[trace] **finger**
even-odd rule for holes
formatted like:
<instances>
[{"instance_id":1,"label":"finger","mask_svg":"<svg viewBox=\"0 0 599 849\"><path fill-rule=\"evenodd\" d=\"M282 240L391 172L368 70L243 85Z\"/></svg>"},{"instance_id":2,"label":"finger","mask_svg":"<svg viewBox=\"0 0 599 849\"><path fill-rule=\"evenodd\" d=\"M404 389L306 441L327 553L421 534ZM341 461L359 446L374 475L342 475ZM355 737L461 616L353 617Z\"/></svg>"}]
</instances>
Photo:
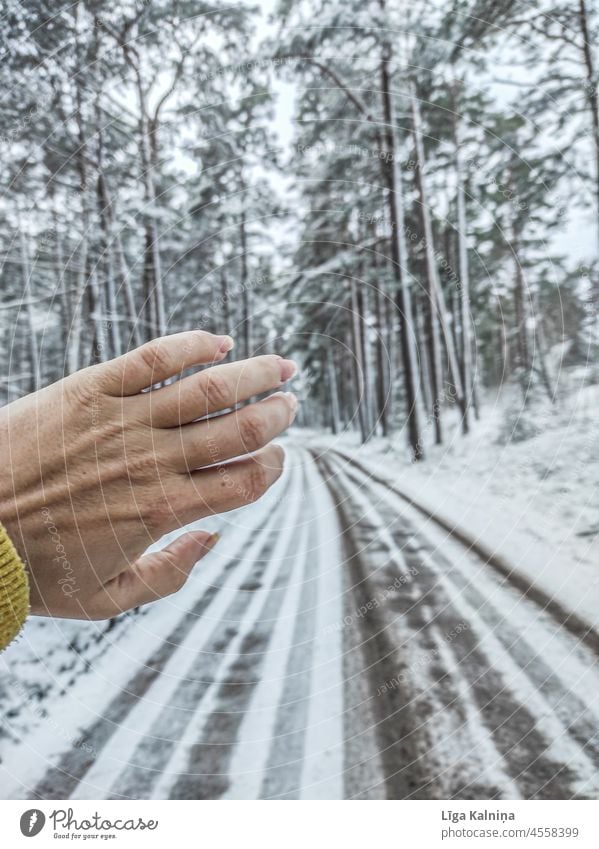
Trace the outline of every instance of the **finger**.
<instances>
[{"instance_id":1,"label":"finger","mask_svg":"<svg viewBox=\"0 0 599 849\"><path fill-rule=\"evenodd\" d=\"M179 486L170 501L176 505L177 522L187 523L207 516L232 510L256 501L277 481L283 470L285 454L279 445L269 445L250 457L191 473L188 477L186 486Z\"/></svg>"},{"instance_id":2,"label":"finger","mask_svg":"<svg viewBox=\"0 0 599 849\"><path fill-rule=\"evenodd\" d=\"M128 353L95 367L96 373L102 377L105 390L113 395L133 395L152 385L163 381L194 365L220 361L232 349L234 342L230 336L218 336L202 331L188 331L155 339Z\"/></svg>"},{"instance_id":3,"label":"finger","mask_svg":"<svg viewBox=\"0 0 599 849\"><path fill-rule=\"evenodd\" d=\"M186 471L212 465L256 451L265 446L288 427L294 420L298 403L296 396L291 393L279 392L264 400L237 411L178 429L169 432L170 444L169 452L171 460L178 471Z\"/></svg>"},{"instance_id":4,"label":"finger","mask_svg":"<svg viewBox=\"0 0 599 849\"><path fill-rule=\"evenodd\" d=\"M112 616L138 606L167 596L181 589L196 563L210 551L218 541L220 536L203 531L194 531L181 536L162 550L142 556L134 565L106 584L94 600L92 613L103 617Z\"/></svg>"},{"instance_id":5,"label":"finger","mask_svg":"<svg viewBox=\"0 0 599 849\"><path fill-rule=\"evenodd\" d=\"M234 407L238 402L280 387L297 372L296 364L275 355L265 355L208 369L147 395L146 402L150 411L151 422L156 427L172 427L189 423L207 415Z\"/></svg>"}]
</instances>

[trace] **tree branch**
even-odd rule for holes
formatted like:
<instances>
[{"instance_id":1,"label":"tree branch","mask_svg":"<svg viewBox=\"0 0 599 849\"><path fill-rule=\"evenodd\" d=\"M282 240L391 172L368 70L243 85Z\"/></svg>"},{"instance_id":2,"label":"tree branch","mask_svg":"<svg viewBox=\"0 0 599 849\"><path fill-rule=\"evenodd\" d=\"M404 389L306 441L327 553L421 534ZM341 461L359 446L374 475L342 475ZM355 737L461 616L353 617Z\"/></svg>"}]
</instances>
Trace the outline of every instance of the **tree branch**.
<instances>
[{"instance_id":1,"label":"tree branch","mask_svg":"<svg viewBox=\"0 0 599 849\"><path fill-rule=\"evenodd\" d=\"M364 103L357 97L331 68L323 62L307 54L285 55L278 54L273 58L276 60L298 58L303 60L317 67L325 74L331 78L337 87L341 89L348 98L365 117L369 121L373 120L370 112Z\"/></svg>"}]
</instances>

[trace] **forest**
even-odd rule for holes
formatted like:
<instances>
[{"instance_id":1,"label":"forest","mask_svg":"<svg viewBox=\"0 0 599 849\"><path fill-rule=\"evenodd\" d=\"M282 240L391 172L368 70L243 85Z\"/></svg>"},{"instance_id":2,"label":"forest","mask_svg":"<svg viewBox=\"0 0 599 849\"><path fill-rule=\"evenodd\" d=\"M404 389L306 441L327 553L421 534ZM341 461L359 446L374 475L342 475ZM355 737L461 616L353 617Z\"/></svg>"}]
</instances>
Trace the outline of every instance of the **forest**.
<instances>
[{"instance_id":1,"label":"forest","mask_svg":"<svg viewBox=\"0 0 599 849\"><path fill-rule=\"evenodd\" d=\"M235 336L237 358L271 351L296 357L302 366L302 425L333 432L356 431L362 441L399 434L409 459L424 460L429 446L446 440L449 420L466 435L484 410L487 393L505 385L517 387L523 407L559 403L572 388L565 376L583 368L586 380L594 382L599 284L599 78L594 50L599 27L597 11L588 1L463 0L410 4L397 0L294 0L226 5L194 0L78 0L62 7L47 0L6 0L0 20L1 93L0 297L2 404L89 364L106 360L159 335L195 327Z\"/></svg>"}]
</instances>

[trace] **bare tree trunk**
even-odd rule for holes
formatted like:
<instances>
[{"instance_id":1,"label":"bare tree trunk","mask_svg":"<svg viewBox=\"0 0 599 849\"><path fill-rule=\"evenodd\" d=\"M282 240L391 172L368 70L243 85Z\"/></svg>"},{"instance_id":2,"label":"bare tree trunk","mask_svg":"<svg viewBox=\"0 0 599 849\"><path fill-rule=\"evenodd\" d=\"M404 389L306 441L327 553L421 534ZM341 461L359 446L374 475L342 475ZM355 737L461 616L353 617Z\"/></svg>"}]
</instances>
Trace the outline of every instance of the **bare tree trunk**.
<instances>
[{"instance_id":1,"label":"bare tree trunk","mask_svg":"<svg viewBox=\"0 0 599 849\"><path fill-rule=\"evenodd\" d=\"M428 416L433 417L433 412L434 396L432 390L432 378L429 354L429 340L426 331L422 305L417 297L414 301L414 306L419 356L422 393L424 400L424 405Z\"/></svg>"},{"instance_id":2,"label":"bare tree trunk","mask_svg":"<svg viewBox=\"0 0 599 849\"><path fill-rule=\"evenodd\" d=\"M224 268L221 268L220 273L221 298L223 306L223 314L222 319L225 329L225 333L229 333L231 329L230 324L230 308L229 299L228 282Z\"/></svg>"},{"instance_id":3,"label":"bare tree trunk","mask_svg":"<svg viewBox=\"0 0 599 849\"><path fill-rule=\"evenodd\" d=\"M461 330L461 352L463 392L462 421L462 428L465 435L469 432L469 407L472 391L472 351L470 327L470 293L469 270L467 238L467 223L465 193L465 178L461 147L460 127L458 109L456 105L456 97L454 97L454 137L456 156L457 205L459 270L460 278Z\"/></svg>"},{"instance_id":4,"label":"bare tree trunk","mask_svg":"<svg viewBox=\"0 0 599 849\"><path fill-rule=\"evenodd\" d=\"M142 275L143 311L147 316L144 320L144 337L147 341L157 335L157 326L156 303L154 294L155 290L154 283L155 277L153 263L153 249L152 244L153 240L151 227L147 223L144 229L144 246Z\"/></svg>"},{"instance_id":5,"label":"bare tree trunk","mask_svg":"<svg viewBox=\"0 0 599 849\"><path fill-rule=\"evenodd\" d=\"M53 226L55 235L56 253L56 269L55 276L57 291L60 292L62 341L62 349L64 353L64 359L62 365L62 371L64 372L67 365L66 360L68 349L73 314L71 293L68 289L66 281L66 272L64 259L63 240L56 204L53 205Z\"/></svg>"},{"instance_id":6,"label":"bare tree trunk","mask_svg":"<svg viewBox=\"0 0 599 849\"><path fill-rule=\"evenodd\" d=\"M528 312L526 308L526 299L525 282L519 255L519 242L517 234L514 233L513 242L513 246L515 269L514 303L515 311L518 364L525 373L529 373L531 367L528 334Z\"/></svg>"},{"instance_id":7,"label":"bare tree trunk","mask_svg":"<svg viewBox=\"0 0 599 849\"><path fill-rule=\"evenodd\" d=\"M396 320L395 305L390 293L386 293L384 304L384 312L386 331L385 337L388 360L388 382L387 405L387 425L390 433L394 430L396 418L395 415L395 396L396 374L402 371L402 363L400 359L400 349L396 342L398 334L396 327Z\"/></svg>"},{"instance_id":8,"label":"bare tree trunk","mask_svg":"<svg viewBox=\"0 0 599 849\"><path fill-rule=\"evenodd\" d=\"M105 305L102 291L96 274L91 269L88 275L88 290L90 314L94 330L94 343L92 349L93 362L104 362L110 358L106 337L106 320Z\"/></svg>"},{"instance_id":9,"label":"bare tree trunk","mask_svg":"<svg viewBox=\"0 0 599 849\"><path fill-rule=\"evenodd\" d=\"M429 321L429 332L432 336L431 353L431 367L436 405L442 402L441 394L442 372L439 333L439 324L446 348L450 377L459 403L463 405L463 392L461 376L450 327L448 322L446 305L437 270L433 230L424 169L426 165L419 102L413 81L410 86L412 104L413 132L416 154L416 165L417 183L420 199L424 235L430 309L433 319ZM439 442L438 432L436 419L436 433Z\"/></svg>"},{"instance_id":10,"label":"bare tree trunk","mask_svg":"<svg viewBox=\"0 0 599 849\"><path fill-rule=\"evenodd\" d=\"M547 362L547 346L543 323L543 319L539 307L537 298L535 298L534 305L534 314L536 318L535 325L535 336L536 342L535 349L539 364L539 371L543 385L552 404L555 403L555 392L554 392Z\"/></svg>"},{"instance_id":11,"label":"bare tree trunk","mask_svg":"<svg viewBox=\"0 0 599 849\"><path fill-rule=\"evenodd\" d=\"M364 354L364 350L362 338L362 319L355 279L351 277L350 282L351 292L352 320L351 324L352 332L352 343L351 350L353 354L352 359L354 370L354 382L357 398L357 410L360 427L362 443L367 441L369 435L367 413L367 407Z\"/></svg>"},{"instance_id":12,"label":"bare tree trunk","mask_svg":"<svg viewBox=\"0 0 599 849\"><path fill-rule=\"evenodd\" d=\"M120 287L124 293L127 319L133 339L134 346L138 347L142 344L143 338L140 328L139 316L135 301L130 272L127 263L120 230L113 233L116 215L114 205L105 175L102 172L102 190L105 203L105 211L110 238L114 238L116 258L120 280ZM118 304L118 299L115 292L115 299Z\"/></svg>"},{"instance_id":13,"label":"bare tree trunk","mask_svg":"<svg viewBox=\"0 0 599 849\"><path fill-rule=\"evenodd\" d=\"M412 99L413 133L416 152L416 181L419 195L424 236L424 244L427 270L426 279L426 289L427 301L426 306L428 352L430 364L431 388L433 398L432 412L435 434L435 442L440 445L443 441L441 414L442 368L437 296L439 287L436 283L436 264L432 228L427 203L427 199L422 171L424 164L424 153L421 134L419 111L416 93L412 85L411 90Z\"/></svg>"},{"instance_id":14,"label":"bare tree trunk","mask_svg":"<svg viewBox=\"0 0 599 849\"><path fill-rule=\"evenodd\" d=\"M78 259L77 282L73 308L73 312L67 360L69 373L73 373L80 368L82 361L81 354L82 314L86 285L88 249L88 237L85 210L85 202L83 194L81 198L82 210L82 233L79 248Z\"/></svg>"},{"instance_id":15,"label":"bare tree trunk","mask_svg":"<svg viewBox=\"0 0 599 849\"><path fill-rule=\"evenodd\" d=\"M113 356L121 355L123 348L120 333L120 329L111 242L110 237L110 216L109 201L103 173L99 170L97 185L98 213L102 238L103 265L105 277L105 287L108 318L108 326Z\"/></svg>"},{"instance_id":16,"label":"bare tree trunk","mask_svg":"<svg viewBox=\"0 0 599 849\"><path fill-rule=\"evenodd\" d=\"M357 299L360 318L360 336L362 347L362 357L364 372L364 380L365 390L364 394L365 416L367 426L368 440L372 437L375 431L376 413L374 403L374 387L370 340L368 335L370 311L369 292L367 284L364 280L361 286L357 286Z\"/></svg>"},{"instance_id":17,"label":"bare tree trunk","mask_svg":"<svg viewBox=\"0 0 599 849\"><path fill-rule=\"evenodd\" d=\"M396 301L400 323L400 340L401 344L409 443L414 460L424 459L424 450L419 421L418 396L418 379L416 369L416 358L414 325L410 286L407 245L405 239L404 199L401 172L398 166L398 151L390 86L390 70L391 48L389 43L385 43L382 50L381 67L381 91L384 121L385 157L381 159L387 190L387 197L392 228L391 247L393 271L397 286Z\"/></svg>"},{"instance_id":18,"label":"bare tree trunk","mask_svg":"<svg viewBox=\"0 0 599 849\"><path fill-rule=\"evenodd\" d=\"M144 276L147 303L150 309L150 317L151 335L162 336L166 331L166 314L164 288L158 230L155 219L156 209L156 193L154 181L154 166L157 155L157 139L151 140L146 99L139 69L136 70L138 101L140 112L139 132L140 136L140 154L146 204L150 208L146 216L145 239Z\"/></svg>"},{"instance_id":19,"label":"bare tree trunk","mask_svg":"<svg viewBox=\"0 0 599 849\"><path fill-rule=\"evenodd\" d=\"M240 228L240 233L241 255L240 259L241 267L241 273L240 282L242 293L242 305L243 311L242 322L244 338L244 351L247 358L252 357L252 330L251 297L248 275L247 250L247 236L245 208L241 211Z\"/></svg>"},{"instance_id":20,"label":"bare tree trunk","mask_svg":"<svg viewBox=\"0 0 599 849\"><path fill-rule=\"evenodd\" d=\"M472 393L472 405L474 413L475 419L478 421L480 418L480 405L479 394L478 381L476 377L476 373L473 374Z\"/></svg>"},{"instance_id":21,"label":"bare tree trunk","mask_svg":"<svg viewBox=\"0 0 599 849\"><path fill-rule=\"evenodd\" d=\"M499 344L498 346L501 353L501 371L498 376L501 383L510 372L511 367L510 358L510 349L507 336L507 328L504 321L503 312L500 305L499 303L498 320L497 326L499 339Z\"/></svg>"},{"instance_id":22,"label":"bare tree trunk","mask_svg":"<svg viewBox=\"0 0 599 849\"><path fill-rule=\"evenodd\" d=\"M333 362L336 372L339 376L337 383L339 401L341 424L342 430L346 428L351 416L351 398L349 388L352 382L351 363L348 370L348 358L343 356L340 363L335 349L332 355ZM348 340L347 344L350 345L352 341Z\"/></svg>"},{"instance_id":23,"label":"bare tree trunk","mask_svg":"<svg viewBox=\"0 0 599 849\"><path fill-rule=\"evenodd\" d=\"M30 363L31 357L28 339L26 344L23 339L20 349L20 373L15 378L14 374L7 388L11 391L11 399L21 397L28 393L28 386L32 385L33 377ZM25 323L28 324L27 316L25 313ZM28 335L26 330L24 336Z\"/></svg>"},{"instance_id":24,"label":"bare tree trunk","mask_svg":"<svg viewBox=\"0 0 599 849\"><path fill-rule=\"evenodd\" d=\"M77 332L79 336L78 356L80 357L82 311L85 301L84 295L87 294L89 305L89 311L94 331L94 337L91 349L91 356L92 362L103 362L110 358L105 333L106 310L104 298L94 269L90 267L90 253L87 233L92 215L88 200L87 188L81 194L82 214L81 218L84 231L85 257L83 261L80 295ZM83 161L80 166L83 177L82 184L87 187L87 178L86 165Z\"/></svg>"},{"instance_id":25,"label":"bare tree trunk","mask_svg":"<svg viewBox=\"0 0 599 849\"><path fill-rule=\"evenodd\" d=\"M597 223L599 231L599 97L597 91L597 83L592 52L592 44L589 33L586 0L579 0L579 9L578 14L582 38L582 50L586 73L586 84L585 89L590 113L593 132L593 141L595 161L595 198L597 206Z\"/></svg>"},{"instance_id":26,"label":"bare tree trunk","mask_svg":"<svg viewBox=\"0 0 599 849\"><path fill-rule=\"evenodd\" d=\"M90 261L89 228L91 217L91 207L88 203L89 186L88 181L88 143L84 113L83 88L81 74L84 62L80 49L81 42L77 37L76 44L78 73L74 75L76 108L75 112L78 140L78 147L76 157L76 165L79 177L81 201L81 216L82 232L79 273L73 324L73 345L69 353L69 366L73 372L81 367L82 327L82 311L84 306L86 290L89 284L88 294L92 322L94 329L94 343L95 359L100 361L107 358L107 354L104 330L104 312L101 293L98 287L96 278L88 265ZM82 2L77 2L75 10L75 26L77 34L84 25L81 19Z\"/></svg>"},{"instance_id":27,"label":"bare tree trunk","mask_svg":"<svg viewBox=\"0 0 599 849\"><path fill-rule=\"evenodd\" d=\"M125 60L135 76L139 113L139 150L146 205L145 240L143 273L144 309L149 311L149 321L145 322L149 329L149 336L162 335L166 332L166 301L161 259L159 234L156 222L157 200L155 176L159 163L158 131L160 124L160 111L174 93L184 69L184 57L181 58L170 84L160 98L151 117L148 107L148 90L144 85L144 73L135 39L129 37L130 33L127 27L119 32L114 29L104 18L96 17L96 25L111 35L115 39L122 51ZM139 12L131 23L138 21L140 17Z\"/></svg>"},{"instance_id":28,"label":"bare tree trunk","mask_svg":"<svg viewBox=\"0 0 599 849\"><path fill-rule=\"evenodd\" d=\"M20 216L18 221L23 289L23 299L26 304L27 330L29 354L31 372L30 391L35 393L41 386L40 361L37 333L35 326L35 316L32 302L30 257L25 234L22 228Z\"/></svg>"},{"instance_id":29,"label":"bare tree trunk","mask_svg":"<svg viewBox=\"0 0 599 849\"><path fill-rule=\"evenodd\" d=\"M375 351L376 357L376 389L377 411L374 421L379 420L381 427L382 434L385 438L389 434L388 421L388 389L389 385L388 364L385 360L385 336L383 308L383 297L379 280L379 271L376 250L372 254L372 263L374 282L376 337Z\"/></svg>"},{"instance_id":30,"label":"bare tree trunk","mask_svg":"<svg viewBox=\"0 0 599 849\"><path fill-rule=\"evenodd\" d=\"M121 286L124 292L127 315L130 331L133 337L134 346L138 347L142 344L143 338L140 326L140 317L135 302L135 298L132 286L131 277L127 263L120 233L116 232L116 247L117 259L121 281Z\"/></svg>"},{"instance_id":31,"label":"bare tree trunk","mask_svg":"<svg viewBox=\"0 0 599 849\"><path fill-rule=\"evenodd\" d=\"M455 350L457 352L461 351L461 317L460 300L458 295L454 289L450 287L449 292L449 314L451 317L451 326L452 338ZM458 364L462 365L461 358Z\"/></svg>"},{"instance_id":32,"label":"bare tree trunk","mask_svg":"<svg viewBox=\"0 0 599 849\"><path fill-rule=\"evenodd\" d=\"M330 399L331 427L333 435L337 435L341 430L341 422L338 387L337 375L332 351L329 349L327 353L327 369Z\"/></svg>"}]
</instances>

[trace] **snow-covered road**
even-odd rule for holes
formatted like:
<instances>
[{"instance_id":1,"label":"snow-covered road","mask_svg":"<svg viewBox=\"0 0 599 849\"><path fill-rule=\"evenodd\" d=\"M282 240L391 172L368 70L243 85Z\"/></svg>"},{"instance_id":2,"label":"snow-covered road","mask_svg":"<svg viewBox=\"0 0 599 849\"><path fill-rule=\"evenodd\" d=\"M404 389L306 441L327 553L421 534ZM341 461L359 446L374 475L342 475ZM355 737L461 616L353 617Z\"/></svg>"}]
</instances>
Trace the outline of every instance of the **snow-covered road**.
<instances>
[{"instance_id":1,"label":"snow-covered road","mask_svg":"<svg viewBox=\"0 0 599 849\"><path fill-rule=\"evenodd\" d=\"M48 728L8 752L0 767L0 795L21 798L487 798L596 798L599 791L599 673L596 653L558 625L555 619L447 533L430 523L395 492L344 457L328 450L322 457L299 445L291 446L285 476L270 501L247 511L247 526L228 536L201 566L201 577L163 619L156 618L144 659L115 647L112 661L122 672L117 686L109 674L110 652L98 674L112 679L93 704L69 694L68 721L85 743L56 745L52 753L35 748Z\"/></svg>"}]
</instances>

